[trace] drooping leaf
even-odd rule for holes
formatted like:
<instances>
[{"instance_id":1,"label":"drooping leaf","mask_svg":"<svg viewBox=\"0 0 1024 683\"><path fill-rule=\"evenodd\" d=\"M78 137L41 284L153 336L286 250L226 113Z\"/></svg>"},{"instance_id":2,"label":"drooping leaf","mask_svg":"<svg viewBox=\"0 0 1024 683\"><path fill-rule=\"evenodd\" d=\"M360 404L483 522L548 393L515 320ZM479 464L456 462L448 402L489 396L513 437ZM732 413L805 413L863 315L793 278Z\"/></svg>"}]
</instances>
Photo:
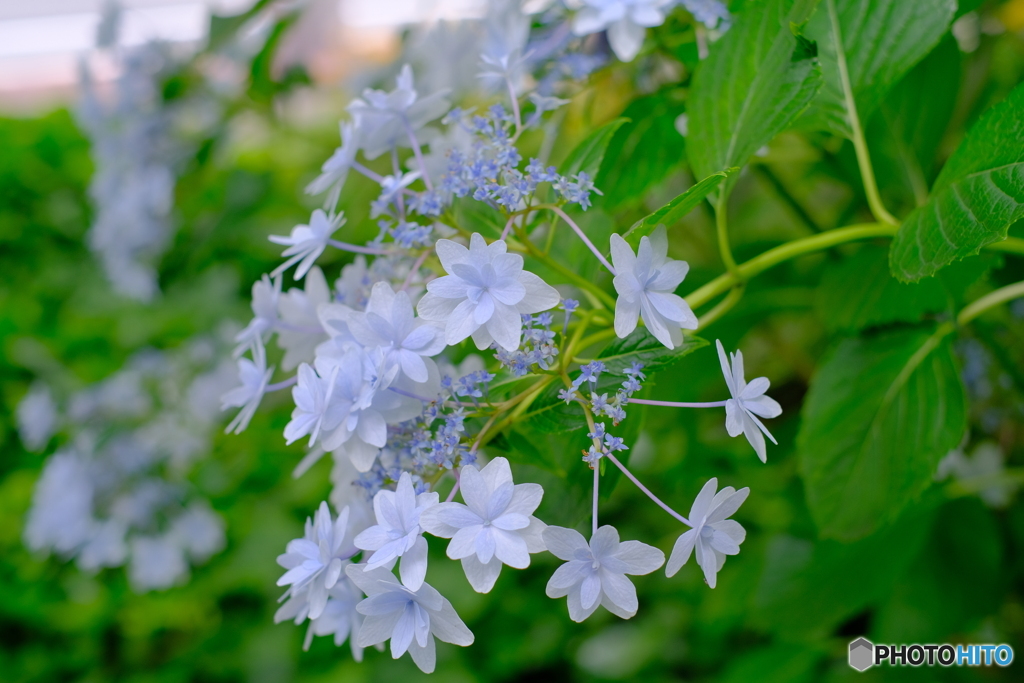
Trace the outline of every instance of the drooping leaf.
<instances>
[{"instance_id":1,"label":"drooping leaf","mask_svg":"<svg viewBox=\"0 0 1024 683\"><path fill-rule=\"evenodd\" d=\"M649 235L660 225L670 227L687 215L735 169L716 173L700 181L659 209L633 225L622 237L636 250L641 238Z\"/></svg>"},{"instance_id":2,"label":"drooping leaf","mask_svg":"<svg viewBox=\"0 0 1024 683\"><path fill-rule=\"evenodd\" d=\"M938 461L958 444L966 429L966 410L964 392L947 338L928 329L900 330L868 339L846 338L819 367L804 404L801 429L797 440L801 469L811 513L823 537L851 539L866 535L890 520L931 483Z\"/></svg>"},{"instance_id":3,"label":"drooping leaf","mask_svg":"<svg viewBox=\"0 0 1024 683\"><path fill-rule=\"evenodd\" d=\"M608 146L616 132L628 119L620 117L595 130L577 145L568 156L561 166L560 173L567 176L585 172L593 179L597 177Z\"/></svg>"},{"instance_id":4,"label":"drooping leaf","mask_svg":"<svg viewBox=\"0 0 1024 683\"><path fill-rule=\"evenodd\" d=\"M681 165L685 158L685 140L675 128L675 120L684 110L682 103L675 100L675 89L634 100L626 108L622 115L631 121L619 128L610 141L596 184L604 194L604 205L612 210L632 205L642 199Z\"/></svg>"},{"instance_id":5,"label":"drooping leaf","mask_svg":"<svg viewBox=\"0 0 1024 683\"><path fill-rule=\"evenodd\" d=\"M948 28L956 9L956 0L823 0L806 27L807 36L817 41L824 83L804 119L808 126L850 137L851 133L840 74L836 44L832 28L833 18L837 19L852 92L859 116L864 119L876 108L890 88L934 47Z\"/></svg>"},{"instance_id":6,"label":"drooping leaf","mask_svg":"<svg viewBox=\"0 0 1024 683\"><path fill-rule=\"evenodd\" d=\"M687 154L696 176L704 178L728 168L743 166L756 151L767 144L805 109L819 87L821 79L814 46L799 34L800 27L807 21L818 0L766 0L747 3L731 29L712 46L709 56L695 73L689 101L689 134L687 140ZM727 188L734 182L734 178L727 180Z\"/></svg>"},{"instance_id":7,"label":"drooping leaf","mask_svg":"<svg viewBox=\"0 0 1024 683\"><path fill-rule=\"evenodd\" d=\"M1006 99L982 116L951 157L937 179L927 203L913 212L901 226L891 246L890 265L894 275L904 281L913 281L932 274L949 263L978 253L982 246L1007 238L1008 227L1024 216L1024 85L1018 85Z\"/></svg>"},{"instance_id":8,"label":"drooping leaf","mask_svg":"<svg viewBox=\"0 0 1024 683\"><path fill-rule=\"evenodd\" d=\"M596 384L582 387L584 393L592 391L600 395L606 393L611 397L626 378L623 371L635 362L644 363L644 374L650 379L657 372L675 363L683 357L708 344L703 338L685 335L682 345L670 350L662 344L644 328L639 328L625 339L618 339L604 349L598 357L607 366ZM567 404L558 397L558 391L565 386L560 383L551 386L533 405L527 415L533 428L543 433L558 433L580 429L587 426L582 409L575 403Z\"/></svg>"}]
</instances>

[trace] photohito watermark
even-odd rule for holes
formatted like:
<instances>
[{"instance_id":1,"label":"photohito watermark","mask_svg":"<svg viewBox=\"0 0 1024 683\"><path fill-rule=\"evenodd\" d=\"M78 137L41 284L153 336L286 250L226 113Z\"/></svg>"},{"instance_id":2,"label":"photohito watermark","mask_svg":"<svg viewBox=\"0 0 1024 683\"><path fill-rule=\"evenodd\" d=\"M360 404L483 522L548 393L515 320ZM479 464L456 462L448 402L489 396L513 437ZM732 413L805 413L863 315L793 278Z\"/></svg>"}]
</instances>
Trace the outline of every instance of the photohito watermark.
<instances>
[{"instance_id":1,"label":"photohito watermark","mask_svg":"<svg viewBox=\"0 0 1024 683\"><path fill-rule=\"evenodd\" d=\"M851 642L849 646L849 666L861 672L873 666L887 663L891 666L996 666L1005 667L1012 663L1014 656L1013 648L1005 644L975 644L971 645L931 644L889 645L874 644L863 637Z\"/></svg>"}]
</instances>

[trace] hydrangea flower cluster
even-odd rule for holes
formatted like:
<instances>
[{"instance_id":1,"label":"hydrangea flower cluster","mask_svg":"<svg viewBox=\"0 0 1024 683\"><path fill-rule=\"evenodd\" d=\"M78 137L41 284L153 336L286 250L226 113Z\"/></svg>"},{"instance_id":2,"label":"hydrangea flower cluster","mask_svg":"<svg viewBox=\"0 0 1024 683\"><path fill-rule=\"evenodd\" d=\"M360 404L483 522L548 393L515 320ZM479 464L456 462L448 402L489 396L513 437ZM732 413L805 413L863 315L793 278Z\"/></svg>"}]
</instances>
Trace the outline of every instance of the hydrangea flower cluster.
<instances>
[{"instance_id":1,"label":"hydrangea flower cluster","mask_svg":"<svg viewBox=\"0 0 1024 683\"><path fill-rule=\"evenodd\" d=\"M409 64L400 69L393 90L367 89L347 107L349 119L340 123L341 142L306 189L326 200L307 221L269 239L283 248L281 264L252 285L252 320L235 337L236 385L222 391L223 367L194 381L206 399L216 384L223 409L237 409L226 431L245 431L267 393L288 390L294 405L282 435L286 444L302 443L307 452L294 471L298 477L329 452L333 461L331 505L324 501L279 558L284 596L275 620L308 623L306 647L315 635L350 643L354 658L388 641L393 658L408 654L424 672L435 667L435 639L466 647L474 638L449 601L428 583L428 535L448 540L447 556L460 562L472 590L491 592L505 566L521 570L545 550L564 561L546 585L550 598L566 597L570 618L582 622L600 607L628 619L639 609L631 576L651 573L665 565L665 552L636 540L621 541L615 527L599 524L599 484L607 460L685 527L668 560L669 577L694 554L711 588L726 557L737 553L746 533L731 517L749 493L707 482L685 518L655 496L616 457L631 446L607 430L624 421L628 404L725 408L727 433L744 433L764 461L767 430L759 419L779 415L780 406L766 396L767 378L746 382L740 353L722 364L731 398L713 403L677 403L636 398L647 378L646 358L675 353L699 321L676 291L688 271L686 262L670 258L664 226L641 238L636 251L619 235L613 234L604 255L565 209L586 211L601 194L587 170L565 174L546 162L545 146L527 161L519 149L526 129L549 129L550 114L571 101L573 82L605 59L573 38L605 30L613 52L625 61L637 56L646 28L660 24L672 3L661 0L587 0L570 15L549 7L537 32L519 10L502 4L508 22L485 21L490 37L481 48L480 80L503 94L481 109L451 109L449 88L421 89ZM85 568L120 564L132 553L132 580L138 588L167 586L223 542L217 519L167 472L202 451L202 444L165 440L166 433L204 434L210 410L195 414L199 427L168 423L175 409L164 405L159 419L146 423L147 407L129 416L103 413L100 400L74 399L69 413L80 431L44 473L26 535L31 546L76 556ZM590 539L573 529L547 525L536 516L545 495L540 484L516 482L508 458L487 456L488 445L533 406L557 406L559 398L585 419L590 447L582 453L594 480ZM538 274L572 270L533 242L530 213L550 212L568 226L613 277L614 303L600 280L550 284ZM338 205L353 171L380 186L367 211L378 228L376 237L360 244ZM45 444L56 420L39 388L19 408L26 444ZM456 203L482 203L506 221L498 238L460 222ZM604 358L600 347L611 338L651 337L664 348ZM494 351L492 365L449 369L471 338L476 349ZM329 248L353 255L332 283L318 263ZM93 392L126 391L151 375L134 370ZM131 418L142 426L109 433L87 423ZM116 402L117 406L144 406L142 399ZM186 404L194 411L201 400L191 395ZM303 285L285 288L287 277Z\"/></svg>"},{"instance_id":2,"label":"hydrangea flower cluster","mask_svg":"<svg viewBox=\"0 0 1024 683\"><path fill-rule=\"evenodd\" d=\"M45 385L39 384L22 401L17 412L22 441L35 450L42 450L57 436L61 446L49 458L36 485L24 533L26 545L33 550L75 560L80 568L89 572L127 564L130 582L137 591L168 588L188 578L190 564L202 563L225 546L224 523L186 478L194 463L208 451L217 422L218 397L232 384L232 364L223 357L223 342L199 337L174 352L141 351L121 371L59 401Z\"/></svg>"}]
</instances>

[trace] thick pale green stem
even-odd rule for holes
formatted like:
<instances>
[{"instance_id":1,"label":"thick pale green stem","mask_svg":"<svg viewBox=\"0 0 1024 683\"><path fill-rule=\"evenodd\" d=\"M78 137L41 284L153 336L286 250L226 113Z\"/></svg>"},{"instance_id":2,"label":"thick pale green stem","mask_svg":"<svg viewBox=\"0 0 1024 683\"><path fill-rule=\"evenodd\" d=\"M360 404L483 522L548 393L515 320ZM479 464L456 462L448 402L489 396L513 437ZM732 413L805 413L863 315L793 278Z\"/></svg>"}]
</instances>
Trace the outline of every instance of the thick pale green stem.
<instances>
[{"instance_id":1,"label":"thick pale green stem","mask_svg":"<svg viewBox=\"0 0 1024 683\"><path fill-rule=\"evenodd\" d=\"M724 264L728 272L739 278L740 277L735 260L731 252L728 233L727 205L728 195L724 190L720 189L718 199L715 206L716 224L716 228L719 250Z\"/></svg>"},{"instance_id":2,"label":"thick pale green stem","mask_svg":"<svg viewBox=\"0 0 1024 683\"><path fill-rule=\"evenodd\" d=\"M889 213L882 202L873 170L868 149L856 106L846 60L835 0L826 0L830 17L839 73L855 150L860 171L869 206L873 214L879 222L897 225L899 221Z\"/></svg>"},{"instance_id":3,"label":"thick pale green stem","mask_svg":"<svg viewBox=\"0 0 1024 683\"><path fill-rule=\"evenodd\" d=\"M976 300L961 310L957 317L958 325L964 325L988 310L1013 299L1024 297L1024 280L998 289Z\"/></svg>"},{"instance_id":4,"label":"thick pale green stem","mask_svg":"<svg viewBox=\"0 0 1024 683\"><path fill-rule=\"evenodd\" d=\"M732 273L726 273L697 289L685 298L692 309L703 305L740 283L780 263L801 255L811 253L852 241L877 237L892 237L898 229L894 225L871 223L840 228L790 242L769 250L750 260L737 266L738 277Z\"/></svg>"}]
</instances>

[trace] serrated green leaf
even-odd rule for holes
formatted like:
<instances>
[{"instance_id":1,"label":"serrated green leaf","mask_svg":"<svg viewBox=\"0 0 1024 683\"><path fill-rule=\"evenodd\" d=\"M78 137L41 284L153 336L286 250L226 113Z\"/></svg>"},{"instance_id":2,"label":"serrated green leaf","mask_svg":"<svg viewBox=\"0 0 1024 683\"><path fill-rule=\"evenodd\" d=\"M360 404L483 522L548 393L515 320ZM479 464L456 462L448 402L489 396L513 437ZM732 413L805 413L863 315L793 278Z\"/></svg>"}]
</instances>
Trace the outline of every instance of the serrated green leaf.
<instances>
[{"instance_id":1,"label":"serrated green leaf","mask_svg":"<svg viewBox=\"0 0 1024 683\"><path fill-rule=\"evenodd\" d=\"M672 365L683 357L708 344L707 340L685 334L682 345L670 350L644 328L639 328L625 339L617 339L602 351L598 358L604 362L606 369L593 389L599 395L604 393L613 394L625 379L623 371L635 362L644 363L644 372L649 380L655 373ZM557 397L563 385L554 385L537 400L527 415L533 428L542 433L559 433L576 430L587 426L582 410L577 404L567 404Z\"/></svg>"},{"instance_id":2,"label":"serrated green leaf","mask_svg":"<svg viewBox=\"0 0 1024 683\"><path fill-rule=\"evenodd\" d=\"M635 250L638 246L641 238L649 235L660 225L671 227L691 211L729 175L734 169L716 173L700 181L659 209L636 223L622 236Z\"/></svg>"},{"instance_id":3,"label":"serrated green leaf","mask_svg":"<svg viewBox=\"0 0 1024 683\"><path fill-rule=\"evenodd\" d=\"M966 430L966 409L964 392L946 336L926 328L893 332L868 339L845 339L819 367L804 404L801 429L797 439L801 469L811 513L823 537L851 539L867 535L890 520L931 483L938 461L959 443Z\"/></svg>"},{"instance_id":4,"label":"serrated green leaf","mask_svg":"<svg viewBox=\"0 0 1024 683\"><path fill-rule=\"evenodd\" d=\"M695 74L689 100L689 129L687 153L696 177L707 177L724 169L743 166L756 151L768 143L803 111L819 88L821 80L817 60L805 42L799 40L793 30L806 22L818 0L767 0L748 3L737 17L734 26L712 46L709 57L702 63ZM734 176L726 181L726 190L736 181Z\"/></svg>"},{"instance_id":5,"label":"serrated green leaf","mask_svg":"<svg viewBox=\"0 0 1024 683\"><path fill-rule=\"evenodd\" d=\"M631 121L618 129L609 144L595 185L604 193L604 203L607 208L613 210L632 205L642 199L685 161L685 140L675 128L675 120L684 110L682 103L675 100L675 89L634 100L626 108L622 115Z\"/></svg>"},{"instance_id":6,"label":"serrated green leaf","mask_svg":"<svg viewBox=\"0 0 1024 683\"><path fill-rule=\"evenodd\" d=\"M577 145L562 164L561 174L567 176L585 172L593 179L597 177L607 149L615 133L624 124L630 119L620 117L604 125L593 132Z\"/></svg>"},{"instance_id":7,"label":"serrated green leaf","mask_svg":"<svg viewBox=\"0 0 1024 683\"><path fill-rule=\"evenodd\" d=\"M817 41L824 83L803 120L807 126L836 133L848 137L852 135L840 75L836 42L833 35L831 10L835 10L853 95L859 116L864 119L875 110L890 88L934 47L948 28L956 9L956 0L833 0L824 0L808 23L806 34Z\"/></svg>"},{"instance_id":8,"label":"serrated green leaf","mask_svg":"<svg viewBox=\"0 0 1024 683\"><path fill-rule=\"evenodd\" d=\"M1009 226L1024 216L1024 85L1018 85L1005 100L988 111L970 131L940 173L927 203L913 212L901 226L891 246L890 264L893 275L904 281L913 281L932 274L949 263L977 253L983 246L1007 238Z\"/></svg>"}]
</instances>

